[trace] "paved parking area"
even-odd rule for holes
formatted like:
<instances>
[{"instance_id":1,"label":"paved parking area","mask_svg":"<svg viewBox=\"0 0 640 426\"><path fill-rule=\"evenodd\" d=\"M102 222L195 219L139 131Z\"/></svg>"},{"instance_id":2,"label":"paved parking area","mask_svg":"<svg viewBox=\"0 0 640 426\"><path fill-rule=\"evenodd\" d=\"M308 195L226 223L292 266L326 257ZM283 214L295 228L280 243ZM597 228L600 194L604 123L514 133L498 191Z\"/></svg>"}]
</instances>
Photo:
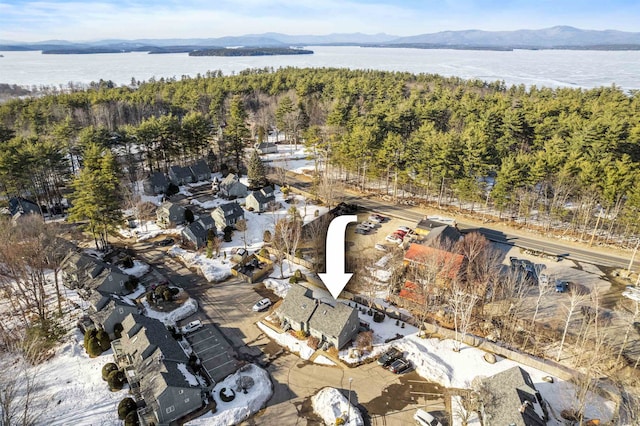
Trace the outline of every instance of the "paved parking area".
<instances>
[{"instance_id":1,"label":"paved parking area","mask_svg":"<svg viewBox=\"0 0 640 426\"><path fill-rule=\"evenodd\" d=\"M216 382L220 381L230 374L236 371L239 366L234 356L233 350L224 338L218 329L213 325L210 324L186 337L195 353L201 361L202 365L211 379Z\"/></svg>"}]
</instances>

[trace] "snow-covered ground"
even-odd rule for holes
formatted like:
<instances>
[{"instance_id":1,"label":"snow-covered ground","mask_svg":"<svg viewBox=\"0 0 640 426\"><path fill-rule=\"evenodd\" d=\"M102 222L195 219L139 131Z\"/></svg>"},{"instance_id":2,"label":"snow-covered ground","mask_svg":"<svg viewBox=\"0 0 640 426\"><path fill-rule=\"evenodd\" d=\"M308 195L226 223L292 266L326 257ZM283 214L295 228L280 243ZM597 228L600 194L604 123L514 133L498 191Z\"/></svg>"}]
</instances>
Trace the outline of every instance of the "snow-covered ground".
<instances>
[{"instance_id":1,"label":"snow-covered ground","mask_svg":"<svg viewBox=\"0 0 640 426\"><path fill-rule=\"evenodd\" d=\"M260 329L268 336L281 346L288 348L292 353L298 353L301 358L305 360L309 360L315 351L315 350L309 347L306 340L300 340L288 333L278 333L261 322L256 323Z\"/></svg>"},{"instance_id":2,"label":"snow-covered ground","mask_svg":"<svg viewBox=\"0 0 640 426\"><path fill-rule=\"evenodd\" d=\"M298 144L297 147L292 144L278 144L278 151L279 152L261 155L263 161L267 162L269 166L277 167L281 167L296 173L303 173L307 171L315 170L313 154L308 151L303 144Z\"/></svg>"},{"instance_id":3,"label":"snow-covered ground","mask_svg":"<svg viewBox=\"0 0 640 426\"><path fill-rule=\"evenodd\" d=\"M202 275L210 282L217 282L222 281L231 276L231 269L232 265L230 260L220 257L208 259L205 255L195 252L185 250L177 246L173 246L166 252L170 255L178 258L189 268L193 267L199 270Z\"/></svg>"},{"instance_id":4,"label":"snow-covered ground","mask_svg":"<svg viewBox=\"0 0 640 426\"><path fill-rule=\"evenodd\" d=\"M182 305L170 312L161 312L153 309L144 297L141 302L145 308L144 314L149 317L159 320L167 326L175 326L178 321L188 317L196 312L198 307L197 301L192 298L187 299Z\"/></svg>"},{"instance_id":5,"label":"snow-covered ground","mask_svg":"<svg viewBox=\"0 0 640 426\"><path fill-rule=\"evenodd\" d=\"M327 426L332 426L336 424L336 419L340 418L346 421L342 424L349 426L360 426L364 425L363 419L360 412L356 407L349 403L348 398L343 395L339 390L331 387L325 387L312 397L312 405L314 410L323 420Z\"/></svg>"},{"instance_id":6,"label":"snow-covered ground","mask_svg":"<svg viewBox=\"0 0 640 426\"><path fill-rule=\"evenodd\" d=\"M138 260L133 260L133 267L127 269L121 268L122 272L126 273L126 274L140 278L141 277L148 273L150 269L149 265Z\"/></svg>"},{"instance_id":7,"label":"snow-covered ground","mask_svg":"<svg viewBox=\"0 0 640 426\"><path fill-rule=\"evenodd\" d=\"M225 426L235 425L240 423L260 410L272 396L273 391L268 372L261 368L253 364L249 364L232 375L229 376L221 382L217 383L212 391L212 395L216 403L216 409L215 413L208 413L186 424L190 425ZM253 385L248 389L246 395L238 385L238 381L241 377L250 377L253 381ZM220 394L223 388L226 390L225 395L230 395L229 389L233 390L235 394L235 398L229 402L225 402L220 398Z\"/></svg>"}]
</instances>

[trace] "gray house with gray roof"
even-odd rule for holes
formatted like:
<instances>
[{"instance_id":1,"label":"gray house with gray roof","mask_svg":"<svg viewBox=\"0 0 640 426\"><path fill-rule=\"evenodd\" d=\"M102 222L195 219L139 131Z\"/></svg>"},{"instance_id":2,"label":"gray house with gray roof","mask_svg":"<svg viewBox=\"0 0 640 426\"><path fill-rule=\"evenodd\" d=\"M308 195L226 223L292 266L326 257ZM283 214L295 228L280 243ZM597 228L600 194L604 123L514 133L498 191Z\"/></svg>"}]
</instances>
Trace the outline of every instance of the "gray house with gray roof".
<instances>
[{"instance_id":1,"label":"gray house with gray roof","mask_svg":"<svg viewBox=\"0 0 640 426\"><path fill-rule=\"evenodd\" d=\"M340 349L350 342L357 335L359 327L359 321L357 310L337 301L335 306L322 303L312 297L312 291L298 284L292 284L281 306L278 311L278 315L285 329L290 328L297 331L302 330L319 339L322 344L326 343Z\"/></svg>"},{"instance_id":2,"label":"gray house with gray roof","mask_svg":"<svg viewBox=\"0 0 640 426\"><path fill-rule=\"evenodd\" d=\"M503 426L507 425L522 426L542 426L547 424L547 413L541 395L536 389L530 376L526 371L519 367L514 367L482 380L480 395L482 405L481 409L483 424L487 426Z\"/></svg>"},{"instance_id":3,"label":"gray house with gray roof","mask_svg":"<svg viewBox=\"0 0 640 426\"><path fill-rule=\"evenodd\" d=\"M359 320L357 310L337 301L335 307L324 303L318 304L309 322L309 333L320 340L321 344L327 343L340 349L354 339L358 333L359 327Z\"/></svg>"},{"instance_id":4,"label":"gray house with gray roof","mask_svg":"<svg viewBox=\"0 0 640 426\"><path fill-rule=\"evenodd\" d=\"M212 211L211 216L215 222L217 229L223 230L227 226L234 226L237 222L239 220L244 218L244 212L240 205L235 202L231 202L226 204L221 205Z\"/></svg>"},{"instance_id":5,"label":"gray house with gray roof","mask_svg":"<svg viewBox=\"0 0 640 426\"><path fill-rule=\"evenodd\" d=\"M195 182L205 181L209 181L211 178L211 171L208 165L205 160L201 159L194 163L189 166L190 171L193 178Z\"/></svg>"},{"instance_id":6,"label":"gray house with gray roof","mask_svg":"<svg viewBox=\"0 0 640 426\"><path fill-rule=\"evenodd\" d=\"M131 293L131 284L130 286L131 277L112 266L111 269L105 269L97 276L86 283L84 287L91 290L97 291L104 294L125 295Z\"/></svg>"},{"instance_id":7,"label":"gray house with gray roof","mask_svg":"<svg viewBox=\"0 0 640 426\"><path fill-rule=\"evenodd\" d=\"M214 234L216 231L216 227L215 222L212 216L203 215L196 221L185 227L182 231L182 237L184 241L193 243L196 249L203 247L207 244L207 239L209 230L213 230Z\"/></svg>"},{"instance_id":8,"label":"gray house with gray roof","mask_svg":"<svg viewBox=\"0 0 640 426\"><path fill-rule=\"evenodd\" d=\"M95 278L104 270L107 265L99 259L81 252L72 251L63 259L61 268L63 285L72 289L83 287L85 283Z\"/></svg>"},{"instance_id":9,"label":"gray house with gray roof","mask_svg":"<svg viewBox=\"0 0 640 426\"><path fill-rule=\"evenodd\" d=\"M185 167L176 165L170 167L168 172L169 178L171 182L178 186L193 182L193 176L189 167Z\"/></svg>"},{"instance_id":10,"label":"gray house with gray roof","mask_svg":"<svg viewBox=\"0 0 640 426\"><path fill-rule=\"evenodd\" d=\"M124 319L122 337L112 342L112 347L117 365L124 370L133 395L138 402L138 415L141 425L177 425L189 414L203 407L205 397L211 390L199 382L188 365L188 358L183 349L160 321L137 314L130 314Z\"/></svg>"},{"instance_id":11,"label":"gray house with gray roof","mask_svg":"<svg viewBox=\"0 0 640 426\"><path fill-rule=\"evenodd\" d=\"M263 212L269 210L270 206L275 205L275 197L273 187L268 186L259 190L251 192L246 198L245 205L247 209L251 209L256 212Z\"/></svg>"},{"instance_id":12,"label":"gray house with gray roof","mask_svg":"<svg viewBox=\"0 0 640 426\"><path fill-rule=\"evenodd\" d=\"M152 196L160 194L164 194L168 190L169 182L165 174L159 171L156 171L143 180L143 190L146 195Z\"/></svg>"},{"instance_id":13,"label":"gray house with gray roof","mask_svg":"<svg viewBox=\"0 0 640 426\"><path fill-rule=\"evenodd\" d=\"M164 228L168 228L183 224L185 221L185 208L181 206L171 202L165 201L156 211L157 224Z\"/></svg>"},{"instance_id":14,"label":"gray house with gray roof","mask_svg":"<svg viewBox=\"0 0 640 426\"><path fill-rule=\"evenodd\" d=\"M110 339L116 338L115 331L116 324L121 324L129 314L139 314L142 310L134 301L127 299L111 295L103 295L96 291L90 299L92 305L89 316L96 326L106 331L109 335Z\"/></svg>"},{"instance_id":15,"label":"gray house with gray roof","mask_svg":"<svg viewBox=\"0 0 640 426\"><path fill-rule=\"evenodd\" d=\"M222 181L219 185L219 191L218 193L220 197L228 199L233 199L237 198L246 197L248 192L247 186L243 184L239 181L239 177L234 174L228 174Z\"/></svg>"}]
</instances>

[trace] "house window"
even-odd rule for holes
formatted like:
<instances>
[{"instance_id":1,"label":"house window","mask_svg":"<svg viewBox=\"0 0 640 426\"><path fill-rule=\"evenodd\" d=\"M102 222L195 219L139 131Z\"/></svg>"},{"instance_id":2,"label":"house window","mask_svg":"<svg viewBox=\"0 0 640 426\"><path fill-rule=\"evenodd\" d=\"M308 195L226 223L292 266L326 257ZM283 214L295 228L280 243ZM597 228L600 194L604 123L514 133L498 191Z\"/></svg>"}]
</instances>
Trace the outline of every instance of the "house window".
<instances>
[{"instance_id":1,"label":"house window","mask_svg":"<svg viewBox=\"0 0 640 426\"><path fill-rule=\"evenodd\" d=\"M175 411L175 406L171 405L173 406L170 406L166 408L166 412L167 414L171 413Z\"/></svg>"},{"instance_id":2,"label":"house window","mask_svg":"<svg viewBox=\"0 0 640 426\"><path fill-rule=\"evenodd\" d=\"M179 392L179 394L183 394L184 390L182 389L180 389Z\"/></svg>"},{"instance_id":3,"label":"house window","mask_svg":"<svg viewBox=\"0 0 640 426\"><path fill-rule=\"evenodd\" d=\"M190 400L190 398L185 398L184 402L186 403L184 404L188 404Z\"/></svg>"},{"instance_id":4,"label":"house window","mask_svg":"<svg viewBox=\"0 0 640 426\"><path fill-rule=\"evenodd\" d=\"M118 311L119 311L120 314L123 314L123 310L124 311L122 307L120 307Z\"/></svg>"}]
</instances>

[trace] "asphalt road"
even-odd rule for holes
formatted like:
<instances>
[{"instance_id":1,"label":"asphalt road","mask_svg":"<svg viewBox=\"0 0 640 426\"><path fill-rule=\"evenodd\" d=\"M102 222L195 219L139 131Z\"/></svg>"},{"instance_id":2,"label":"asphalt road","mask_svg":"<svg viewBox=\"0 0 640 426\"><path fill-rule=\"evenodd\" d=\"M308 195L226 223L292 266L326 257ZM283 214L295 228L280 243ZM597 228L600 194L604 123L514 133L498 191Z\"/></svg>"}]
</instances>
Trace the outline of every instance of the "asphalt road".
<instances>
[{"instance_id":1,"label":"asphalt road","mask_svg":"<svg viewBox=\"0 0 640 426\"><path fill-rule=\"evenodd\" d=\"M622 256L606 252L606 249L590 248L565 243L543 235L527 235L510 231L504 232L498 229L466 223L455 218L460 230L465 232L476 230L492 241L515 246L525 249L541 251L578 262L585 262L608 267L628 268L631 256ZM354 203L376 212L406 220L411 224L415 224L426 215L425 211L421 208L390 204L389 202L358 196L343 190L336 198L349 203ZM309 190L311 185L290 172L287 178L289 184L304 190ZM636 256L633 266L636 270L640 269L640 256ZM450 216L444 212L443 216Z\"/></svg>"}]
</instances>

